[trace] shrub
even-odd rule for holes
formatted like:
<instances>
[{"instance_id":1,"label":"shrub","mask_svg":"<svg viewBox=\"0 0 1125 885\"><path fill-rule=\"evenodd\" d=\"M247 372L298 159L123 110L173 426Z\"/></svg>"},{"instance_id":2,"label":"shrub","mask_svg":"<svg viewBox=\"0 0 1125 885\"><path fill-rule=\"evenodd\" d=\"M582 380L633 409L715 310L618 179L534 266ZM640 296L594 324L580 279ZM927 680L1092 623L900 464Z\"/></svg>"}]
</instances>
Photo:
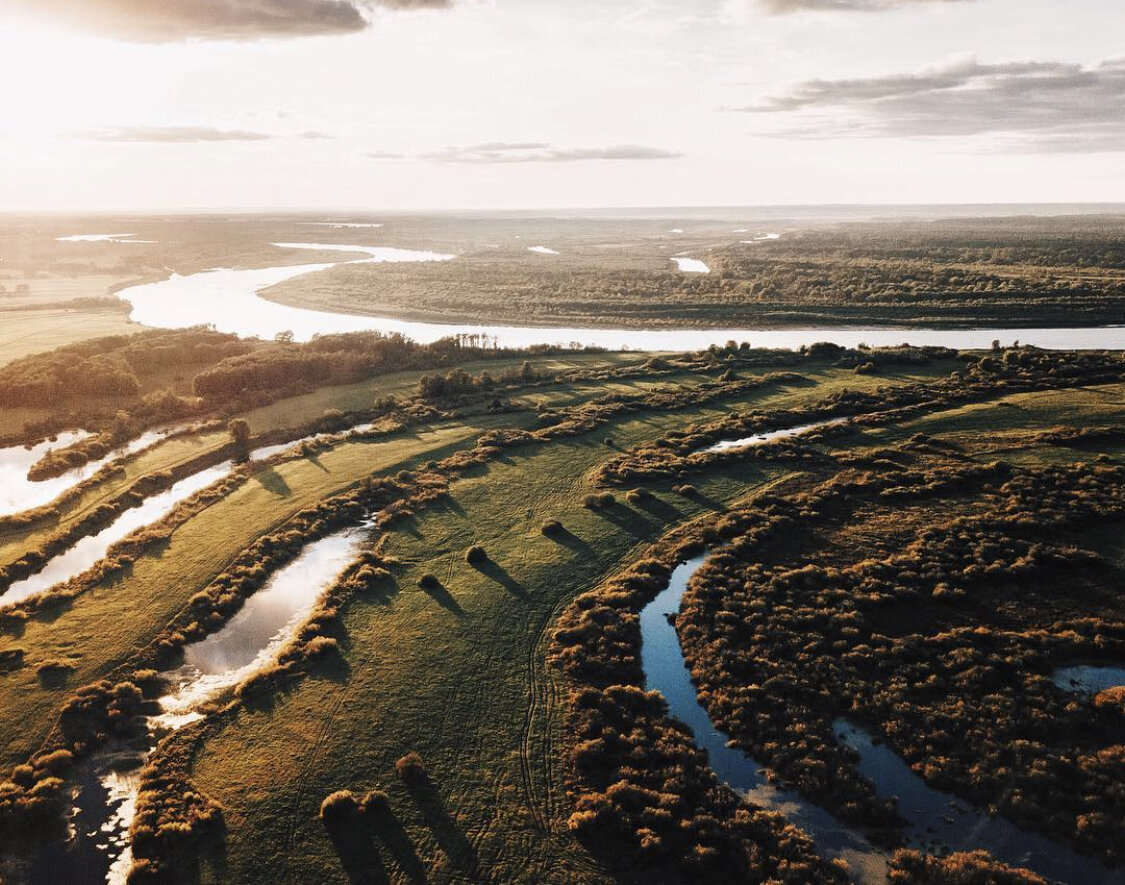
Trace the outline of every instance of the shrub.
<instances>
[{"instance_id":1,"label":"shrub","mask_svg":"<svg viewBox=\"0 0 1125 885\"><path fill-rule=\"evenodd\" d=\"M651 493L646 489L642 488L637 488L630 491L626 494L626 499L627 503L636 506L652 497Z\"/></svg>"},{"instance_id":2,"label":"shrub","mask_svg":"<svg viewBox=\"0 0 1125 885\"><path fill-rule=\"evenodd\" d=\"M304 652L306 657L312 659L322 657L339 651L339 646L338 642L335 638L323 636L316 636L304 645Z\"/></svg>"},{"instance_id":3,"label":"shrub","mask_svg":"<svg viewBox=\"0 0 1125 885\"><path fill-rule=\"evenodd\" d=\"M72 663L53 659L40 662L36 669L38 675L46 677L54 676L58 677L74 671L75 667Z\"/></svg>"},{"instance_id":4,"label":"shrub","mask_svg":"<svg viewBox=\"0 0 1125 885\"><path fill-rule=\"evenodd\" d=\"M326 824L340 822L358 813L359 806L355 796L350 790L341 790L329 794L323 801L320 808L319 816Z\"/></svg>"},{"instance_id":5,"label":"shrub","mask_svg":"<svg viewBox=\"0 0 1125 885\"><path fill-rule=\"evenodd\" d=\"M364 795L360 803L361 810L369 816L378 817L388 814L390 810L389 796L384 791L377 789L372 789Z\"/></svg>"},{"instance_id":6,"label":"shrub","mask_svg":"<svg viewBox=\"0 0 1125 885\"><path fill-rule=\"evenodd\" d=\"M563 531L563 527L560 521L551 519L553 520L547 520L542 523L540 529L542 533L547 536L551 536L559 534Z\"/></svg>"},{"instance_id":7,"label":"shrub","mask_svg":"<svg viewBox=\"0 0 1125 885\"><path fill-rule=\"evenodd\" d=\"M418 780L425 776L426 773L423 761L420 755L414 751L410 751L398 759L395 764L396 771L401 779L405 781Z\"/></svg>"},{"instance_id":8,"label":"shrub","mask_svg":"<svg viewBox=\"0 0 1125 885\"><path fill-rule=\"evenodd\" d=\"M600 507L605 508L613 507L616 503L616 498L612 493L606 492L600 495L598 499L598 503Z\"/></svg>"},{"instance_id":9,"label":"shrub","mask_svg":"<svg viewBox=\"0 0 1125 885\"><path fill-rule=\"evenodd\" d=\"M604 441L605 445L609 447L614 447L615 443L612 437L606 437Z\"/></svg>"},{"instance_id":10,"label":"shrub","mask_svg":"<svg viewBox=\"0 0 1125 885\"><path fill-rule=\"evenodd\" d=\"M685 484L674 488L674 491L684 497L693 497L698 494L698 490L693 485Z\"/></svg>"},{"instance_id":11,"label":"shrub","mask_svg":"<svg viewBox=\"0 0 1125 885\"><path fill-rule=\"evenodd\" d=\"M436 590L441 588L441 582L439 578L432 573L426 573L417 579L418 586L425 590Z\"/></svg>"},{"instance_id":12,"label":"shrub","mask_svg":"<svg viewBox=\"0 0 1125 885\"><path fill-rule=\"evenodd\" d=\"M488 554L482 546L478 545L473 545L468 548L465 555L466 562L472 565L481 565L488 561Z\"/></svg>"},{"instance_id":13,"label":"shrub","mask_svg":"<svg viewBox=\"0 0 1125 885\"><path fill-rule=\"evenodd\" d=\"M583 500L583 506L589 509L595 509L599 507L600 503L600 499L598 495L594 494L587 494Z\"/></svg>"}]
</instances>

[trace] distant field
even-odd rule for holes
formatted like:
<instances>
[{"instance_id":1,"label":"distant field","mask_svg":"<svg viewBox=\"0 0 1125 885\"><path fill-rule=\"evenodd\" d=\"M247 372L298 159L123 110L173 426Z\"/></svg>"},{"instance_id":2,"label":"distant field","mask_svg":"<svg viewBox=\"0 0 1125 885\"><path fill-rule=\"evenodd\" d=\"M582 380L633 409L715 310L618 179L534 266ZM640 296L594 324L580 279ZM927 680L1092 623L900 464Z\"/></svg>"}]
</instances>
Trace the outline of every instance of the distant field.
<instances>
[{"instance_id":1,"label":"distant field","mask_svg":"<svg viewBox=\"0 0 1125 885\"><path fill-rule=\"evenodd\" d=\"M142 328L130 320L124 312L113 310L20 310L0 312L0 365L30 354L43 352L62 345L104 336L130 333Z\"/></svg>"},{"instance_id":2,"label":"distant field","mask_svg":"<svg viewBox=\"0 0 1125 885\"><path fill-rule=\"evenodd\" d=\"M394 264L341 266L270 288L267 298L290 304L419 320L516 322L534 325L757 327L865 325L910 326L1077 326L1119 323L1125 307L1125 255L1120 247L1125 225L1119 216L1101 217L963 219L928 223L886 223L729 228L714 223L687 225L679 232L624 227L617 233L564 226L519 238L476 244L448 263L411 267ZM703 260L711 273L682 273L670 262L673 255ZM532 240L549 245L558 255L528 252ZM778 239L754 239L778 232Z\"/></svg>"}]
</instances>

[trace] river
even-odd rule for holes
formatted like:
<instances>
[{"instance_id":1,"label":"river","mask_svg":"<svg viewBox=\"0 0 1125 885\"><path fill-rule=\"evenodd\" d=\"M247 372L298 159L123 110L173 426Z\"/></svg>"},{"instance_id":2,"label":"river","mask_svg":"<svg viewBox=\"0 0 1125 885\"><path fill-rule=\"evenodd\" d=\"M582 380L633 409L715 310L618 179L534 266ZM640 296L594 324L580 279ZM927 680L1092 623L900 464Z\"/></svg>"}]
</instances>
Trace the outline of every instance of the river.
<instances>
[{"instance_id":1,"label":"river","mask_svg":"<svg viewBox=\"0 0 1125 885\"><path fill-rule=\"evenodd\" d=\"M306 309L279 304L261 297L259 293L278 283L344 263L434 261L452 260L454 256L430 252L375 247L309 243L276 245L290 248L337 251L369 256L338 262L243 270L219 269L183 276L174 274L166 280L122 289L117 294L133 304L132 319L147 326L169 329L211 324L220 331L267 339L287 330L298 340L308 340L317 335L373 330L403 334L424 344L451 335L489 335L502 347L525 347L542 343L604 347L611 350L694 351L732 340L749 342L755 347L795 348L826 339L850 347L863 343L873 346L893 346L907 341L915 345L938 345L962 349L987 349L995 339L1007 345L1017 340L1048 349L1125 349L1125 326L1033 329L992 328L947 330L898 328L688 329L614 329L591 327L540 327L497 324L467 324L424 322Z\"/></svg>"},{"instance_id":2,"label":"river","mask_svg":"<svg viewBox=\"0 0 1125 885\"><path fill-rule=\"evenodd\" d=\"M642 666L648 690L658 690L668 703L670 714L690 727L698 746L706 750L711 768L721 780L750 802L780 813L811 836L820 852L827 857L847 859L850 878L862 885L885 883L889 855L868 842L863 834L838 822L831 814L790 790L780 790L766 781L761 763L727 742L727 736L715 728L699 700L675 630L667 617L678 612L690 580L708 555L703 553L675 567L667 587L640 614ZM1125 885L1125 870L1114 870L1061 844L978 809L950 795L931 788L885 743L878 743L858 724L840 719L834 724L839 740L859 752L858 771L872 781L879 797L896 797L900 813L908 822L902 833L908 846L927 851L966 851L984 848L1004 863L1027 867L1063 885ZM1112 672L1083 675L1100 683L1120 680L1121 667ZM1055 678L1061 684L1073 676L1062 670Z\"/></svg>"}]
</instances>

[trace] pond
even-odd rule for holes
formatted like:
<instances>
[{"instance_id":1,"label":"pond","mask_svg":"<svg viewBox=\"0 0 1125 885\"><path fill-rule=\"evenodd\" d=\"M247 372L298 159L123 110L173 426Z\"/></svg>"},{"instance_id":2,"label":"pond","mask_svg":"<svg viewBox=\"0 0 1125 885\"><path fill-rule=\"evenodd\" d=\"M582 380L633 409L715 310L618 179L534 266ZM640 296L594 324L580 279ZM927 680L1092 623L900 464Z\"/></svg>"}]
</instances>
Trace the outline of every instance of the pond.
<instances>
[{"instance_id":1,"label":"pond","mask_svg":"<svg viewBox=\"0 0 1125 885\"><path fill-rule=\"evenodd\" d=\"M841 857L846 860L855 881L869 885L885 882L888 855L869 843L863 835L841 823L825 810L804 799L794 791L780 789L767 781L760 763L737 748L727 746L728 737L714 727L706 710L699 701L681 650L677 633L667 616L677 613L691 577L705 561L705 552L677 566L672 572L668 587L643 609L640 615L642 665L647 689L659 691L668 703L670 714L690 727L698 745L707 752L710 765L720 779L747 800L759 806L784 814L787 819L807 832L814 840L819 851L829 858Z\"/></svg>"},{"instance_id":2,"label":"pond","mask_svg":"<svg viewBox=\"0 0 1125 885\"><path fill-rule=\"evenodd\" d=\"M111 546L129 535L162 519L178 504L197 492L227 477L237 465L229 460L180 479L169 488L146 498L140 505L123 511L112 523L95 534L80 539L71 546L48 561L40 571L10 585L8 589L0 594L0 608L23 600L83 573L105 556ZM260 461L297 447L305 442L319 439L321 434L313 434L292 441L259 447L250 451L249 461ZM369 422L350 428L350 432L362 432L374 425Z\"/></svg>"},{"instance_id":3,"label":"pond","mask_svg":"<svg viewBox=\"0 0 1125 885\"><path fill-rule=\"evenodd\" d=\"M1109 689L1125 685L1125 665L1108 665L1079 664L1059 668L1051 676L1056 685L1064 690L1094 695Z\"/></svg>"}]
</instances>

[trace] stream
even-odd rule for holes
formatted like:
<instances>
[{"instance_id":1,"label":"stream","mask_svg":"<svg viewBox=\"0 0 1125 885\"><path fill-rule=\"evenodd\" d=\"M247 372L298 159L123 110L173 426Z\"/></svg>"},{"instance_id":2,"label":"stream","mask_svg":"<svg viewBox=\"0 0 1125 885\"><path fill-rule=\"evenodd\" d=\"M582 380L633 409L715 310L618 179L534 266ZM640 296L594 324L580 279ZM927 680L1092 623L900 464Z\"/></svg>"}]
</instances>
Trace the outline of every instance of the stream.
<instances>
[{"instance_id":1,"label":"stream","mask_svg":"<svg viewBox=\"0 0 1125 885\"><path fill-rule=\"evenodd\" d=\"M642 666L648 690L660 691L669 705L669 713L690 727L698 746L707 751L710 766L719 778L749 802L780 813L811 836L818 850L827 858L845 858L851 878L862 885L885 883L890 854L870 844L861 833L837 821L830 813L789 790L780 789L766 781L761 763L727 743L728 737L714 727L705 708L700 703L674 627L667 616L677 614L691 578L706 559L706 551L674 568L668 586L640 614ZM1125 870L1113 870L1050 839L1022 829L1004 819L991 816L950 795L930 788L887 744L877 742L856 723L841 719L834 724L839 739L859 753L858 771L873 782L879 797L896 797L900 813L908 822L903 834L907 846L934 853L987 849L999 860L1015 866L1025 866L1054 881L1071 885L1125 885ZM1117 669L1116 685L1125 668Z\"/></svg>"},{"instance_id":2,"label":"stream","mask_svg":"<svg viewBox=\"0 0 1125 885\"><path fill-rule=\"evenodd\" d=\"M700 449L700 453L716 453L768 443L778 439L794 437L813 430L845 423L851 418L843 417L760 433L737 439L720 441L708 447Z\"/></svg>"},{"instance_id":3,"label":"stream","mask_svg":"<svg viewBox=\"0 0 1125 885\"><path fill-rule=\"evenodd\" d=\"M115 742L79 766L66 846L50 843L18 870L2 870L31 885L96 885L124 885L132 860L128 834L135 814L142 769L152 749L164 735L204 718L206 704L273 661L328 588L359 554L368 538L368 524L336 533L308 544L296 559L274 573L223 628L204 639L185 646L183 665L165 673L171 691L158 701L160 712L145 718L146 733L144 742Z\"/></svg>"},{"instance_id":4,"label":"stream","mask_svg":"<svg viewBox=\"0 0 1125 885\"><path fill-rule=\"evenodd\" d=\"M163 518L179 503L211 485L227 477L238 465L228 460L183 478L164 491L149 496L138 506L125 510L110 524L95 534L80 539L74 544L48 561L40 571L10 585L7 591L0 592L0 608L19 602L79 575L105 557L110 547L135 531L145 528ZM301 445L305 442L319 439L322 434L313 434L292 441L255 448L249 453L249 461L263 460ZM372 423L362 423L344 432L361 432L371 427Z\"/></svg>"},{"instance_id":5,"label":"stream","mask_svg":"<svg viewBox=\"0 0 1125 885\"><path fill-rule=\"evenodd\" d=\"M166 437L173 429L149 431L120 446L101 459L93 460L53 478L42 480L28 480L28 471L49 452L68 447L93 435L86 431L73 431L59 434L52 440L47 440L30 447L17 446L0 449L0 516L12 515L49 504L62 494L92 476L103 467L116 459L136 453Z\"/></svg>"}]
</instances>

